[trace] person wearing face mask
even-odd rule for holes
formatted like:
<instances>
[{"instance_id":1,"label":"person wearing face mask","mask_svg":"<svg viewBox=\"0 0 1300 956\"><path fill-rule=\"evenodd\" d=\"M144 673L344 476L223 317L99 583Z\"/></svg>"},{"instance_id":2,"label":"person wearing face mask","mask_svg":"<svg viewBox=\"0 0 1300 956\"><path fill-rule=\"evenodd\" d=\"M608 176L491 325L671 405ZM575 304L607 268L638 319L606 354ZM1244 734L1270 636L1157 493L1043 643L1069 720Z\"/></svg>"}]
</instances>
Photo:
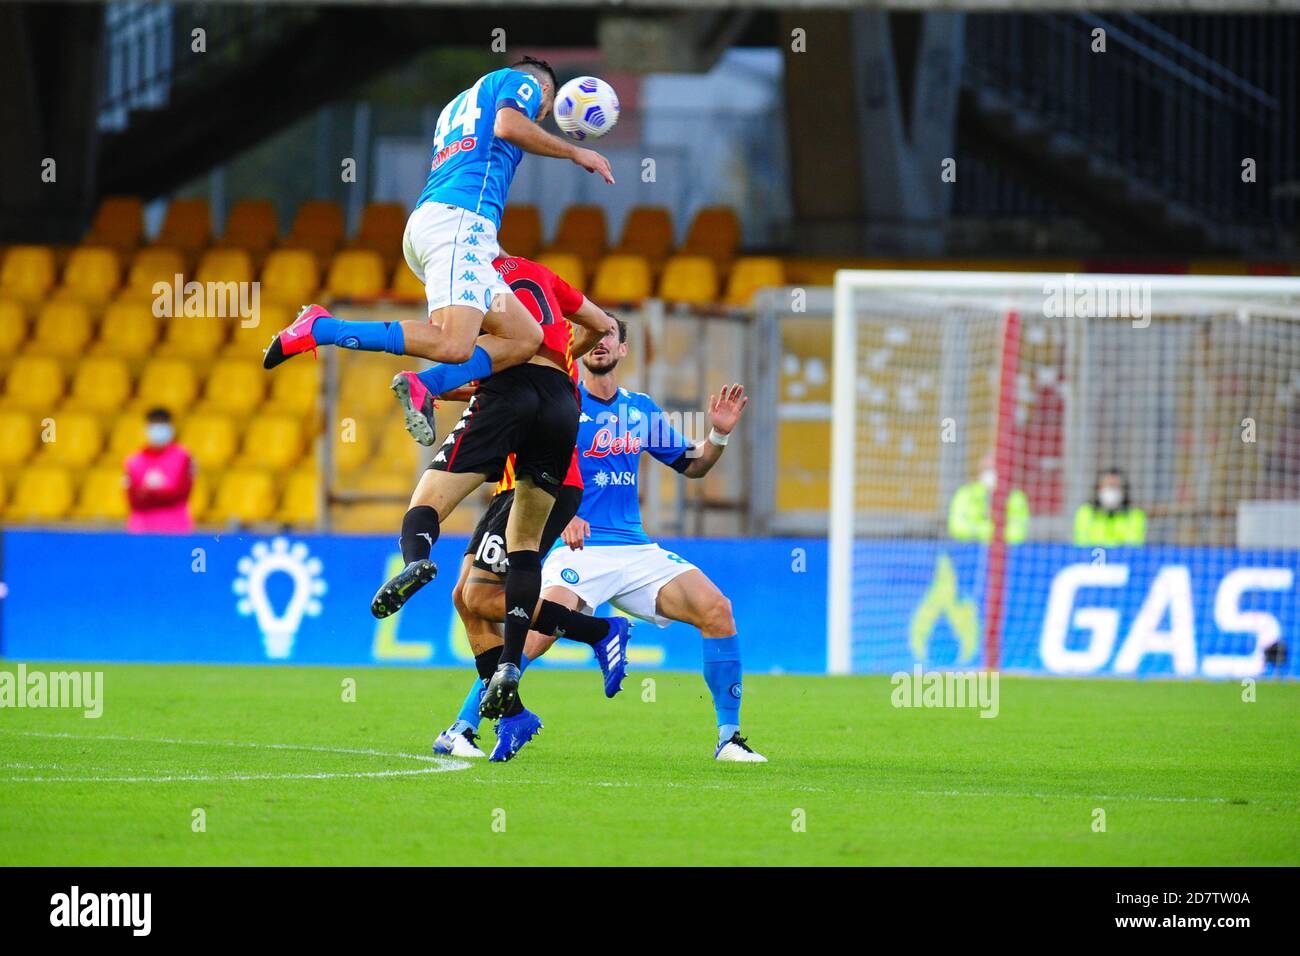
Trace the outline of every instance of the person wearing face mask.
<instances>
[{"instance_id":1,"label":"person wearing face mask","mask_svg":"<svg viewBox=\"0 0 1300 956\"><path fill-rule=\"evenodd\" d=\"M994 454L990 451L981 458L979 476L973 481L961 486L950 501L948 520L949 535L955 540L988 543L992 540L994 528L991 509L992 495L997 483ZM1012 488L1007 496L1005 508L1004 539L1007 544L1020 544L1026 539L1029 519L1028 499L1022 490Z\"/></svg>"},{"instance_id":2,"label":"person wearing face mask","mask_svg":"<svg viewBox=\"0 0 1300 956\"><path fill-rule=\"evenodd\" d=\"M1074 543L1081 547L1102 547L1139 546L1145 543L1146 513L1130 505L1127 479L1122 472L1112 468L1101 473L1098 477L1094 500L1079 506L1075 514L1074 527Z\"/></svg>"},{"instance_id":3,"label":"person wearing face mask","mask_svg":"<svg viewBox=\"0 0 1300 956\"><path fill-rule=\"evenodd\" d=\"M132 455L125 462L126 490L129 507L127 530L133 533L187 533L193 531L193 522L188 503L193 483L194 464L189 452L175 441L175 432L170 413L166 409L156 408L146 414L146 446Z\"/></svg>"}]
</instances>

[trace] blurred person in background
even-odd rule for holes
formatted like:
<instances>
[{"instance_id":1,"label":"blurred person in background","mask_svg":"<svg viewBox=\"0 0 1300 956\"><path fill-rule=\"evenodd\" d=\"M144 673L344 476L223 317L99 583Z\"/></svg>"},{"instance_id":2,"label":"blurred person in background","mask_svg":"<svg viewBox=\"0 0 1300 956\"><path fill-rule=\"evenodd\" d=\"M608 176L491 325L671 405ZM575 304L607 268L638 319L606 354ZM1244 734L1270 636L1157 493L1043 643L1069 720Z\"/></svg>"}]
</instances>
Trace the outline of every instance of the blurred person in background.
<instances>
[{"instance_id":1,"label":"blurred person in background","mask_svg":"<svg viewBox=\"0 0 1300 956\"><path fill-rule=\"evenodd\" d=\"M992 495L998 480L994 453L990 451L981 458L979 475L975 480L960 487L950 501L948 521L949 534L954 540L989 543L994 535L991 505ZM1011 489L1007 496L1005 510L1004 540L1009 544L1020 544L1026 539L1029 517L1029 509L1026 495L1021 489Z\"/></svg>"},{"instance_id":2,"label":"blurred person in background","mask_svg":"<svg viewBox=\"0 0 1300 956\"><path fill-rule=\"evenodd\" d=\"M1146 531L1146 515L1144 511L1131 505L1127 477L1119 470L1111 467L1098 475L1094 499L1077 508L1074 521L1074 544L1081 547L1102 547L1139 546L1144 544Z\"/></svg>"},{"instance_id":3,"label":"blurred person in background","mask_svg":"<svg viewBox=\"0 0 1300 956\"><path fill-rule=\"evenodd\" d=\"M146 414L146 445L127 459L125 463L127 497L130 511L126 528L132 533L187 533L193 531L193 521L189 507L189 497L193 486L194 466L190 453L175 441L175 430L170 413L164 408L155 408Z\"/></svg>"}]
</instances>

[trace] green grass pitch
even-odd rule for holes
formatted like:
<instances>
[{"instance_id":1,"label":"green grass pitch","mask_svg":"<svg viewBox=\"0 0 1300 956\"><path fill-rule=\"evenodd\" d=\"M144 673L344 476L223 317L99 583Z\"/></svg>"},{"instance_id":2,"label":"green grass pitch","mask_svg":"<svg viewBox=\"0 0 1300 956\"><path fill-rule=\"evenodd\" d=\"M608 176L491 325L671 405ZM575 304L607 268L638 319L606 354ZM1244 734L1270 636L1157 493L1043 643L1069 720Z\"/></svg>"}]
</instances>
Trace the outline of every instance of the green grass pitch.
<instances>
[{"instance_id":1,"label":"green grass pitch","mask_svg":"<svg viewBox=\"0 0 1300 956\"><path fill-rule=\"evenodd\" d=\"M253 864L577 865L1300 864L1300 685L1260 683L1250 704L1237 683L1002 678L1000 716L983 720L975 710L894 709L888 677L747 677L744 730L770 764L720 765L712 762L713 714L702 678L691 673L633 672L618 699L604 700L596 671L530 671L523 685L525 701L546 721L546 730L511 763L449 770L428 758L432 735L454 717L469 671L294 667L112 666L104 668L104 714L93 720L63 709L0 709L0 861L11 865ZM356 702L342 700L347 678L355 680ZM1095 832L1096 810L1104 810L1105 832ZM202 809L206 829L195 833L196 809ZM653 678L653 702L641 683Z\"/></svg>"}]
</instances>

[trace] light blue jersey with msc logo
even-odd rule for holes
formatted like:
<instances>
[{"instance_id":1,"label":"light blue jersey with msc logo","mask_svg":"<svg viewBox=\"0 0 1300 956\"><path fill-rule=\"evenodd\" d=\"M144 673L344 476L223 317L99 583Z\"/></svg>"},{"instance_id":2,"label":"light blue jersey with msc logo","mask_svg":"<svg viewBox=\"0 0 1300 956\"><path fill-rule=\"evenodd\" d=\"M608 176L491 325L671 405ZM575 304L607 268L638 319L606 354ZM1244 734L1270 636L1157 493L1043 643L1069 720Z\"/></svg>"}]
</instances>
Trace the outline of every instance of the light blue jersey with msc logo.
<instances>
[{"instance_id":1,"label":"light blue jersey with msc logo","mask_svg":"<svg viewBox=\"0 0 1300 956\"><path fill-rule=\"evenodd\" d=\"M645 452L680 472L691 462L686 453L694 447L668 419L654 400L647 395L620 388L608 402L593 396L580 384L581 409L577 447L584 492L578 515L589 523L591 530L586 546L648 544L649 540L642 526L637 483L641 454Z\"/></svg>"},{"instance_id":2,"label":"light blue jersey with msc logo","mask_svg":"<svg viewBox=\"0 0 1300 956\"><path fill-rule=\"evenodd\" d=\"M539 81L528 73L513 69L503 69L485 75L446 105L439 116L435 132L430 173L416 208L430 201L456 206L483 216L499 228L503 209L516 168L523 154L521 149L495 136L493 131L497 112L502 107L517 109L531 120L535 121L541 107L542 93Z\"/></svg>"}]
</instances>

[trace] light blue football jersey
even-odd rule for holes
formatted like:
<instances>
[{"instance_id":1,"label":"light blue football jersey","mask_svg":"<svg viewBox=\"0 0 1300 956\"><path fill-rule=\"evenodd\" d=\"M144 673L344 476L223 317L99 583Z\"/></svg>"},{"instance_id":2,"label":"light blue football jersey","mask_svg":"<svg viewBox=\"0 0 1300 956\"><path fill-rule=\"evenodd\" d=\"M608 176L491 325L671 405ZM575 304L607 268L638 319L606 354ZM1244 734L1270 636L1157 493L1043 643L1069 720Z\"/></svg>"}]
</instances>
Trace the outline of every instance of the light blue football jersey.
<instances>
[{"instance_id":1,"label":"light blue football jersey","mask_svg":"<svg viewBox=\"0 0 1300 956\"><path fill-rule=\"evenodd\" d=\"M473 86L456 97L444 107L437 122L429 177L416 205L434 202L456 206L483 216L499 227L508 192L523 150L496 137L493 132L497 111L504 107L517 109L531 120L536 120L543 99L539 81L530 74L507 68L484 75Z\"/></svg>"},{"instance_id":2,"label":"light blue football jersey","mask_svg":"<svg viewBox=\"0 0 1300 956\"><path fill-rule=\"evenodd\" d=\"M622 388L607 402L593 396L580 384L581 408L577 446L579 467L583 481L584 493L578 514L590 524L591 533L585 544L590 546L647 544L649 540L642 526L637 483L641 454L647 453L680 472L693 460L687 454L693 447L649 396Z\"/></svg>"}]
</instances>

